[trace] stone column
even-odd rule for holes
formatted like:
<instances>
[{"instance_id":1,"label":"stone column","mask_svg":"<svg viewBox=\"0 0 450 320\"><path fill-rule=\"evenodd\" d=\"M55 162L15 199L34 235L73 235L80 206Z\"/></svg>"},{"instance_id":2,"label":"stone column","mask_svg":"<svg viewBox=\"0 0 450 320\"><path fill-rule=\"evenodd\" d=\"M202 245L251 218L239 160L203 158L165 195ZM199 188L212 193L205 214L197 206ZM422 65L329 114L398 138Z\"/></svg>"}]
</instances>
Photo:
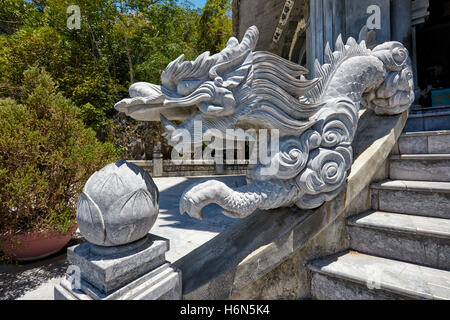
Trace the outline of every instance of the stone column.
<instances>
[{"instance_id":1,"label":"stone column","mask_svg":"<svg viewBox=\"0 0 450 320\"><path fill-rule=\"evenodd\" d=\"M158 142L155 146L153 152L152 169L152 173L153 177L161 177L163 174L163 156L161 152L161 142Z\"/></svg>"},{"instance_id":2,"label":"stone column","mask_svg":"<svg viewBox=\"0 0 450 320\"><path fill-rule=\"evenodd\" d=\"M411 20L412 16L411 9L411 0L396 0L391 2L391 40L396 41L403 43L406 48L411 52L412 48L411 43Z\"/></svg>"},{"instance_id":3,"label":"stone column","mask_svg":"<svg viewBox=\"0 0 450 320\"><path fill-rule=\"evenodd\" d=\"M411 47L410 54L412 58L413 71L414 77L415 89L415 93L416 99L415 103L416 105L421 95L420 89L418 86L417 55L417 37L416 39L417 26L418 26L426 22L426 19L429 15L428 6L429 8L429 0L416 0L411 3Z\"/></svg>"},{"instance_id":4,"label":"stone column","mask_svg":"<svg viewBox=\"0 0 450 320\"><path fill-rule=\"evenodd\" d=\"M169 240L148 233L155 222L159 211L159 192L151 177L141 168L131 163L121 160L98 171L88 180L78 201L77 210L77 220L80 231L87 242L68 248L67 258L70 263L66 277L54 289L54 300L136 300L181 299L181 272L165 260L165 254L169 249Z\"/></svg>"},{"instance_id":5,"label":"stone column","mask_svg":"<svg viewBox=\"0 0 450 320\"><path fill-rule=\"evenodd\" d=\"M225 167L224 163L215 163L215 168L214 166L215 171L213 172L217 175L221 175L224 174L225 168Z\"/></svg>"},{"instance_id":6,"label":"stone column","mask_svg":"<svg viewBox=\"0 0 450 320\"><path fill-rule=\"evenodd\" d=\"M309 0L309 24L307 25L306 44L306 51L307 67L310 71L309 78L313 78L315 76L314 71L314 65L316 58L320 64L324 64L324 49L327 42L329 43L331 49L334 50L334 44L339 34L341 34L344 39L346 39L345 20L345 8L346 0Z\"/></svg>"},{"instance_id":7,"label":"stone column","mask_svg":"<svg viewBox=\"0 0 450 320\"><path fill-rule=\"evenodd\" d=\"M419 86L418 85L418 78L417 57L417 46L416 29L416 25L412 25L411 30L411 47L410 55L412 59L412 64L413 72L415 100L413 104L412 109L416 106L418 105L419 98L421 97L421 91Z\"/></svg>"}]
</instances>

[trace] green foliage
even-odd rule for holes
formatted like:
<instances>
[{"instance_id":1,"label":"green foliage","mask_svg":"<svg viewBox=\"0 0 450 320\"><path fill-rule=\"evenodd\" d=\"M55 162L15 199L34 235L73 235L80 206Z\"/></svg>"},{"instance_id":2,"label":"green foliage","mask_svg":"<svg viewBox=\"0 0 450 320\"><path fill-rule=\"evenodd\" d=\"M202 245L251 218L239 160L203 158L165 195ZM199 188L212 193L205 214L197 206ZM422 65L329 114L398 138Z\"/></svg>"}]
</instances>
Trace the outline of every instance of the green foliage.
<instances>
[{"instance_id":1,"label":"green foliage","mask_svg":"<svg viewBox=\"0 0 450 320\"><path fill-rule=\"evenodd\" d=\"M222 50L225 46L228 39L232 33L232 22L228 15L231 11L231 0L207 0L207 1L204 7L200 21L200 29L201 35L200 46L203 51L209 51L212 53L216 53Z\"/></svg>"},{"instance_id":2,"label":"green foliage","mask_svg":"<svg viewBox=\"0 0 450 320\"><path fill-rule=\"evenodd\" d=\"M28 2L21 0L2 0L0 8L0 33L12 34L13 33L23 26L30 26L32 25L37 26L40 22L42 16L39 12L38 8L32 4Z\"/></svg>"},{"instance_id":3,"label":"green foliage","mask_svg":"<svg viewBox=\"0 0 450 320\"><path fill-rule=\"evenodd\" d=\"M188 60L195 59L202 51L219 52L225 45L227 38L231 36L230 1L220 0L209 0L203 10L193 10L190 6L173 0L1 0L0 12L0 234L53 229L66 232L75 222L76 201L88 177L95 171L120 157L129 159L140 155L130 147L140 139L145 143L145 155L151 158L153 145L162 141L162 151L166 156L170 155L169 147L161 136L162 130L160 123L147 123L135 121L113 110L114 103L127 96L127 88L135 81L159 83L161 73L168 63L183 53ZM72 30L67 27L69 5L79 5L81 13L81 28Z\"/></svg>"},{"instance_id":4,"label":"green foliage","mask_svg":"<svg viewBox=\"0 0 450 320\"><path fill-rule=\"evenodd\" d=\"M64 78L65 68L70 62L70 53L68 45L60 35L53 29L46 26L33 29L27 27L19 30L11 36L4 39L5 46L0 51L0 58L6 60L6 64L0 75L2 83L7 81L8 86L4 86L9 89L9 96L17 97L18 89L21 85L23 78L23 72L31 66L36 65L46 68L52 75L56 79Z\"/></svg>"},{"instance_id":5,"label":"green foliage","mask_svg":"<svg viewBox=\"0 0 450 320\"><path fill-rule=\"evenodd\" d=\"M184 54L186 60L194 60L202 51L218 52L224 47L227 39L231 36L230 1L220 0L209 0L203 10L193 10L190 6L173 0L1 0L0 12L0 234L47 230L68 231L75 222L76 201L88 177L95 171L120 157L126 159L142 156L142 148L134 150L132 146L145 144L145 156L150 159L154 143L162 142L162 150L166 157L170 155L170 148L161 136L162 130L160 123L147 123L135 121L113 110L114 103L127 96L127 88L135 81L159 83L161 73L169 62ZM79 5L81 13L81 28L72 30L67 27L69 5Z\"/></svg>"},{"instance_id":6,"label":"green foliage","mask_svg":"<svg viewBox=\"0 0 450 320\"><path fill-rule=\"evenodd\" d=\"M66 232L75 222L76 201L84 184L91 174L105 165L117 159L114 147L108 143L101 143L96 139L94 131L86 127L79 118L79 110L73 103L58 92L55 83L46 71L33 67L23 73L22 97L18 100L9 99L0 99L0 179L0 233L36 231L44 229L56 230Z\"/></svg>"},{"instance_id":7,"label":"green foliage","mask_svg":"<svg viewBox=\"0 0 450 320\"><path fill-rule=\"evenodd\" d=\"M21 100L25 93L22 89L24 83L23 72L32 66L44 68L54 80L58 91L65 97L70 99L80 110L79 115L86 125L93 129L100 140L112 142L123 151L127 149L123 141L136 139L140 131L136 130L138 123L128 118L121 118L121 128L131 127L131 130L116 130L119 117L113 107L114 103L128 96L127 90L131 83L138 81L160 83L160 75L168 63L183 53L188 61L194 59L203 51L218 52L224 47L227 39L231 36L230 0L208 0L203 10L195 10L180 1L170 0L35 0L3 0L0 9L0 98L12 98L17 101ZM71 5L79 5L81 16L81 28L72 30L67 27L68 14L66 10ZM146 127L153 140L160 139L161 126L151 124ZM124 152L122 156L128 159L132 155Z\"/></svg>"}]
</instances>

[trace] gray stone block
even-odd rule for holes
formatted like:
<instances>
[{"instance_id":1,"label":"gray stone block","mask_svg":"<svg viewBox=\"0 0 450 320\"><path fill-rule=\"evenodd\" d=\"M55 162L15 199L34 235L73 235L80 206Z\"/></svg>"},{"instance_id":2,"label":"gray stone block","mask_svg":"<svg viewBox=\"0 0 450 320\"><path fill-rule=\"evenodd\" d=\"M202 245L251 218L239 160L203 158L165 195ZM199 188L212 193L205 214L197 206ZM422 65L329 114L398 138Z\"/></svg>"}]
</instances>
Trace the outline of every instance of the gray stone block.
<instances>
[{"instance_id":1,"label":"gray stone block","mask_svg":"<svg viewBox=\"0 0 450 320\"><path fill-rule=\"evenodd\" d=\"M313 281L313 297L321 299L330 298L364 299L371 298L384 299L395 294L398 298L413 299L450 299L450 272L399 261L364 254L353 251L312 261L308 266L317 279ZM316 277L316 273L323 277ZM328 279L339 279L337 281ZM346 282L344 287L343 282Z\"/></svg>"},{"instance_id":2,"label":"gray stone block","mask_svg":"<svg viewBox=\"0 0 450 320\"><path fill-rule=\"evenodd\" d=\"M399 146L399 154L450 154L450 131L446 130L441 130L439 131L432 131L410 132L405 133L401 135L398 142Z\"/></svg>"},{"instance_id":3,"label":"gray stone block","mask_svg":"<svg viewBox=\"0 0 450 320\"><path fill-rule=\"evenodd\" d=\"M412 214L435 217L448 218L450 217L450 194L442 194L430 192L415 192L407 191L385 190L380 190L379 193L380 200L378 210Z\"/></svg>"},{"instance_id":4,"label":"gray stone block","mask_svg":"<svg viewBox=\"0 0 450 320\"><path fill-rule=\"evenodd\" d=\"M371 208L374 210L378 210L379 208L379 191L376 189L372 189L371 191L370 189L371 201Z\"/></svg>"},{"instance_id":5,"label":"gray stone block","mask_svg":"<svg viewBox=\"0 0 450 320\"><path fill-rule=\"evenodd\" d=\"M147 272L161 265L165 262L165 253L169 248L169 243L167 239L161 238L151 234L147 234L145 242L140 246L130 251L120 252L107 256L102 256L95 252L96 247L88 242L68 248L67 253L67 258L70 264L80 267L81 277L95 286L100 290L106 294L138 278ZM111 248L113 251L118 249Z\"/></svg>"},{"instance_id":6,"label":"gray stone block","mask_svg":"<svg viewBox=\"0 0 450 320\"><path fill-rule=\"evenodd\" d=\"M432 154L437 154L450 153L450 132L446 133L448 134L443 134L428 136L428 152Z\"/></svg>"},{"instance_id":7,"label":"gray stone block","mask_svg":"<svg viewBox=\"0 0 450 320\"><path fill-rule=\"evenodd\" d=\"M63 280L60 285L55 286L55 299L58 300L176 300L181 299L181 271L173 267L167 262L152 271L122 287L110 293L106 294L90 284L91 283L81 280L81 288L76 289L71 286L68 280Z\"/></svg>"},{"instance_id":8,"label":"gray stone block","mask_svg":"<svg viewBox=\"0 0 450 320\"><path fill-rule=\"evenodd\" d=\"M153 159L152 176L154 177L158 177L163 176L163 155L160 153L154 153L153 155Z\"/></svg>"},{"instance_id":9,"label":"gray stone block","mask_svg":"<svg viewBox=\"0 0 450 320\"><path fill-rule=\"evenodd\" d=\"M424 130L426 131L445 130L449 130L450 128L450 113L448 112L446 113L437 113L430 115L426 115L424 118Z\"/></svg>"},{"instance_id":10,"label":"gray stone block","mask_svg":"<svg viewBox=\"0 0 450 320\"><path fill-rule=\"evenodd\" d=\"M413 117L415 118L409 117L407 121L403 130L405 132L414 132L423 131L424 129L424 118L420 117Z\"/></svg>"},{"instance_id":11,"label":"gray stone block","mask_svg":"<svg viewBox=\"0 0 450 320\"><path fill-rule=\"evenodd\" d=\"M424 109L414 112L409 115L408 120L403 131L408 133L410 132L433 131L450 130L450 112L446 109L438 111L434 110L434 112L428 112Z\"/></svg>"},{"instance_id":12,"label":"gray stone block","mask_svg":"<svg viewBox=\"0 0 450 320\"><path fill-rule=\"evenodd\" d=\"M314 273L311 282L311 293L313 298L319 300L401 300L406 298L401 296L400 296L374 288L375 289L370 289L365 285L337 278L326 276L318 273Z\"/></svg>"},{"instance_id":13,"label":"gray stone block","mask_svg":"<svg viewBox=\"0 0 450 320\"><path fill-rule=\"evenodd\" d=\"M352 249L369 254L425 265L436 268L450 270L450 226L450 220L436 218L415 216L376 211L367 213L350 218L348 222L349 226L348 230Z\"/></svg>"},{"instance_id":14,"label":"gray stone block","mask_svg":"<svg viewBox=\"0 0 450 320\"><path fill-rule=\"evenodd\" d=\"M439 182L407 181L395 180L393 181L388 181L371 185L371 189L376 189L378 196L378 200L377 207L373 206L373 209L382 211L434 217L441 218L450 218L450 183L446 182Z\"/></svg>"},{"instance_id":15,"label":"gray stone block","mask_svg":"<svg viewBox=\"0 0 450 320\"><path fill-rule=\"evenodd\" d=\"M425 155L410 155L392 156L390 160L390 179L406 180L427 181L450 182L450 155L427 154Z\"/></svg>"},{"instance_id":16,"label":"gray stone block","mask_svg":"<svg viewBox=\"0 0 450 320\"><path fill-rule=\"evenodd\" d=\"M400 154L423 154L428 153L428 138L425 136L401 136L398 141L399 149Z\"/></svg>"}]
</instances>

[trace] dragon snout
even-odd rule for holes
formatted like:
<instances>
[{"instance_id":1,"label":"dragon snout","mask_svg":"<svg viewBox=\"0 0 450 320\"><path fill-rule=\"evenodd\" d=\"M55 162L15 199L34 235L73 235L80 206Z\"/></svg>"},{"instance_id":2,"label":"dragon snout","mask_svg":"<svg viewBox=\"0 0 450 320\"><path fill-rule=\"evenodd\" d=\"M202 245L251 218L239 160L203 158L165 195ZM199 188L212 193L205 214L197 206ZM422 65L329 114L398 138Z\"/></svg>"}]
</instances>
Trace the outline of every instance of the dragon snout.
<instances>
[{"instance_id":1,"label":"dragon snout","mask_svg":"<svg viewBox=\"0 0 450 320\"><path fill-rule=\"evenodd\" d=\"M385 80L377 89L364 94L365 104L372 108L379 114L395 114L404 109L407 109L414 100L414 86L413 75L411 67L409 64L405 64L401 70L397 71L393 71L388 74Z\"/></svg>"}]
</instances>

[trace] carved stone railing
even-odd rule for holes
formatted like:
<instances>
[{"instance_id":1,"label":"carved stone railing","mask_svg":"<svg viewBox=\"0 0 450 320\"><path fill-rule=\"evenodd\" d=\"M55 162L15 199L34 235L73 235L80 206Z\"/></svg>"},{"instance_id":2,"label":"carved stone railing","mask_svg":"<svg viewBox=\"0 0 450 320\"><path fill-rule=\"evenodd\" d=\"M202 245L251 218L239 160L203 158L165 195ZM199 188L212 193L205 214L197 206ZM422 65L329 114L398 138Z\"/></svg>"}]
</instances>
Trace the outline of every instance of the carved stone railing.
<instances>
[{"instance_id":1,"label":"carved stone railing","mask_svg":"<svg viewBox=\"0 0 450 320\"><path fill-rule=\"evenodd\" d=\"M240 43L235 37L229 40L225 49L212 56L206 51L194 61L184 61L183 55L169 64L161 75L161 85L142 82L134 83L129 90L131 96L118 102L114 108L136 119L150 121L160 118L168 143L183 155L192 153L191 145L198 146L212 136L219 141L246 140L237 130L256 129L271 130L279 135L277 151L270 155L269 160L261 158L247 172L247 185L231 188L216 180L201 181L187 188L180 198L179 209L197 219L202 219L202 209L213 202L221 206L225 215L242 219L207 243L188 254L175 263L183 272L184 298L217 299L242 297L257 298L269 297L271 282L284 288L292 287L292 294L280 293L279 297L308 297L308 275L304 262L317 255L339 251L347 247L344 219L349 212L368 209L370 205L369 184L375 179L385 178L385 162L404 126L409 108L414 99L412 71L407 49L400 42L387 42L376 46L366 26L361 29L358 42L352 37L344 43L341 36L337 38L334 52L328 43L323 50L324 64L317 61L314 66L315 78L306 79L307 69L267 52L255 51L259 31L254 25L248 29ZM224 168L216 165L216 171L223 173ZM179 125L169 120L185 120Z\"/></svg>"},{"instance_id":2,"label":"carved stone railing","mask_svg":"<svg viewBox=\"0 0 450 320\"><path fill-rule=\"evenodd\" d=\"M348 248L348 242L345 226L345 217L370 208L370 199L369 186L371 182L386 178L387 159L397 140L405 124L407 117L407 110L399 115L387 117L376 116L371 110L361 110L358 130L353 144L355 160L352 166L346 185L336 198L313 210L302 210L295 207L258 211L236 223L213 239L191 252L174 263L182 272L183 298L188 299L223 299L306 298L310 296L310 282L306 262L321 255L338 252Z\"/></svg>"}]
</instances>

